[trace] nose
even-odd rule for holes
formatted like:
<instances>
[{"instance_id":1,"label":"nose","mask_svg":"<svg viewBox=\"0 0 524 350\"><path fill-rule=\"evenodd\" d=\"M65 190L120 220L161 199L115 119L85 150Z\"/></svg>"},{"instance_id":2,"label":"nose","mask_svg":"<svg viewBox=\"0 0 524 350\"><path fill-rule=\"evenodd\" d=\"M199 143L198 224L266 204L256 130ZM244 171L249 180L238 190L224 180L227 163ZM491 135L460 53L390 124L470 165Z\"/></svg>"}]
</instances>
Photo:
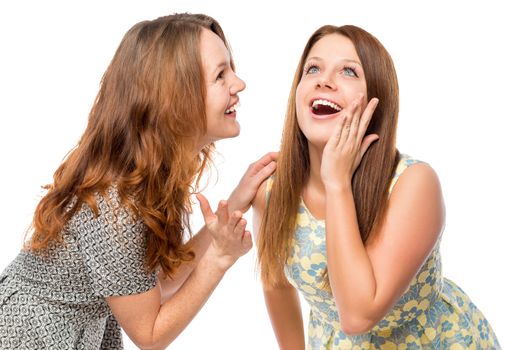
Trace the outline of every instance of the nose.
<instances>
[{"instance_id":1,"label":"nose","mask_svg":"<svg viewBox=\"0 0 524 350\"><path fill-rule=\"evenodd\" d=\"M321 75L323 76L319 76L317 81L316 86L317 89L326 88L332 90L336 90L337 88L336 84L333 81L330 77L326 75Z\"/></svg>"},{"instance_id":2,"label":"nose","mask_svg":"<svg viewBox=\"0 0 524 350\"><path fill-rule=\"evenodd\" d=\"M243 91L246 87L246 85L244 81L237 76L235 74L235 78L230 88L230 94L233 95L237 94L238 92Z\"/></svg>"}]
</instances>

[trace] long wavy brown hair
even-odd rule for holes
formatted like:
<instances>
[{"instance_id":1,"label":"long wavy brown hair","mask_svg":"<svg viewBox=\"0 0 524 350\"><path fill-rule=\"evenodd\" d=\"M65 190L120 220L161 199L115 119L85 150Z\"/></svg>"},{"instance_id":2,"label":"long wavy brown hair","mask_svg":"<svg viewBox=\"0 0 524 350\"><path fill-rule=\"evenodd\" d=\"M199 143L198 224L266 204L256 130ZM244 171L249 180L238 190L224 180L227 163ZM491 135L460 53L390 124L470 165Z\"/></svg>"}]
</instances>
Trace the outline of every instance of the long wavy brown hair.
<instances>
[{"instance_id":1,"label":"long wavy brown hair","mask_svg":"<svg viewBox=\"0 0 524 350\"><path fill-rule=\"evenodd\" d=\"M258 237L258 260L263 283L267 285L277 284L289 255L296 224L297 213L301 196L310 172L308 141L298 126L296 111L296 89L302 77L304 64L311 49L320 39L329 34L340 34L351 40L362 63L366 78L368 98L377 97L380 101L373 115L366 134L377 133L380 138L369 147L352 179L352 185L357 212L357 217L362 239L365 243L371 234L380 225L386 209L389 186L399 159L399 154L396 148L396 134L399 105L398 81L392 59L381 43L372 35L359 27L348 25L339 27L328 25L320 28L310 37L303 52L296 70L289 97L278 163L272 187Z\"/></svg>"},{"instance_id":2,"label":"long wavy brown hair","mask_svg":"<svg viewBox=\"0 0 524 350\"><path fill-rule=\"evenodd\" d=\"M196 142L206 131L205 99L206 93L200 56L200 38L202 30L208 29L218 35L229 49L225 36L218 22L209 16L198 14L175 14L135 24L124 36L101 81L100 89L90 113L87 127L75 148L70 152L54 174L54 179L46 194L37 206L33 220L32 236L25 248L41 253L52 241L60 241L62 229L84 202L98 215L95 193L106 194L109 186L116 186L122 203L142 219L146 227L147 248L146 263L148 268L153 270L160 266L167 274L172 274L182 261L191 260L194 255L189 247L184 246L184 232L191 234L189 216L191 209L190 195L195 191L204 170L209 164L214 145L209 145L195 154Z\"/></svg>"}]
</instances>

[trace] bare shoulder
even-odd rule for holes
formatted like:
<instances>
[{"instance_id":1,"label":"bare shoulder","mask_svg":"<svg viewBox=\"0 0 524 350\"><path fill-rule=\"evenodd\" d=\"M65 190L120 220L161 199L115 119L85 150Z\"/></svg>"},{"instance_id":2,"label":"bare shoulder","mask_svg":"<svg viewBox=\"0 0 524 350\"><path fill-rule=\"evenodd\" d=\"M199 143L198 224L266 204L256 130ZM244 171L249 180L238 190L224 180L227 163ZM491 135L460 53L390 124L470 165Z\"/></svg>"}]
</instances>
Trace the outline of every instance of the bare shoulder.
<instances>
[{"instance_id":1,"label":"bare shoulder","mask_svg":"<svg viewBox=\"0 0 524 350\"><path fill-rule=\"evenodd\" d=\"M371 259L378 270L383 271L392 285L396 285L394 281L404 281L397 291L404 290L434 247L443 231L445 223L445 208L438 177L434 169L426 163L417 163L411 165L402 172L392 190L387 206L384 219L378 230L372 234L366 243L366 248Z\"/></svg>"},{"instance_id":2,"label":"bare shoulder","mask_svg":"<svg viewBox=\"0 0 524 350\"><path fill-rule=\"evenodd\" d=\"M445 210L443 197L440 182L436 172L428 163L418 163L410 166L404 170L393 188L389 202L386 216L389 221L398 224L402 221L409 222L412 227L420 229L418 232L424 232L426 237L430 235L430 241L436 240L443 228L445 220Z\"/></svg>"},{"instance_id":3,"label":"bare shoulder","mask_svg":"<svg viewBox=\"0 0 524 350\"><path fill-rule=\"evenodd\" d=\"M267 199L268 186L269 186L272 180L269 178L262 182L258 189L254 199L253 202L253 208L256 214L257 213L262 213L263 214L265 210Z\"/></svg>"},{"instance_id":4,"label":"bare shoulder","mask_svg":"<svg viewBox=\"0 0 524 350\"><path fill-rule=\"evenodd\" d=\"M428 257L434 249L443 230L444 224L444 209L439 180L435 170L429 165L425 163L416 163L410 165L402 171L393 187L382 223L366 242L366 250L371 261L376 279L380 282L380 292L377 297L384 305L392 305L405 292Z\"/></svg>"},{"instance_id":5,"label":"bare shoulder","mask_svg":"<svg viewBox=\"0 0 524 350\"><path fill-rule=\"evenodd\" d=\"M391 200L395 202L396 197L404 195L411 195L420 196L430 199L427 197L441 196L441 188L439 179L437 173L429 164L420 162L412 165L403 171L393 189L391 195Z\"/></svg>"}]
</instances>

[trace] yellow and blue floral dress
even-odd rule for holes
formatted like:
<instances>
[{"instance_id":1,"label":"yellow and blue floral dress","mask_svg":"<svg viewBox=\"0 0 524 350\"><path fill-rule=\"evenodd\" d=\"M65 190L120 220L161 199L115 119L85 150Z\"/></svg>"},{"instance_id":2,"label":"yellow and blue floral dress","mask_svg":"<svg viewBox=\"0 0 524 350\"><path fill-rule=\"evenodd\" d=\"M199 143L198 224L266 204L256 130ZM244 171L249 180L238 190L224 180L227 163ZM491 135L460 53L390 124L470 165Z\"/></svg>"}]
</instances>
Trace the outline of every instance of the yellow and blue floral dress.
<instances>
[{"instance_id":1,"label":"yellow and blue floral dress","mask_svg":"<svg viewBox=\"0 0 524 350\"><path fill-rule=\"evenodd\" d=\"M356 336L346 335L341 329L335 300L330 290L323 288L323 274L327 265L325 238L325 222L314 218L302 200L299 207L295 234L290 256L285 267L285 273L290 283L300 291L309 304L310 310L308 337L308 350L331 350L396 349L401 350L424 349L449 349L453 350L472 349L500 349L494 332L481 312L458 286L442 276L441 261L439 250L440 239L410 284L407 290L384 318L368 333ZM420 162L403 154L390 187L390 193L400 174L409 166ZM268 184L268 191L271 187L272 178Z\"/></svg>"}]
</instances>

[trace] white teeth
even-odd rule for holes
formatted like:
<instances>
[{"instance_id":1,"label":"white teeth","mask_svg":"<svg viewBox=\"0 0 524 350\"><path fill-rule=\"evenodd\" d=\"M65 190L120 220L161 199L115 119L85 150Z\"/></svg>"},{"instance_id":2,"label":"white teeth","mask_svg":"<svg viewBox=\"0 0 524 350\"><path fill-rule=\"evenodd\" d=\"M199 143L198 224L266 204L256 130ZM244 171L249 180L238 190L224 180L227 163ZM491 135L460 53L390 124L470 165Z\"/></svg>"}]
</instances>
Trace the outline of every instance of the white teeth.
<instances>
[{"instance_id":1,"label":"white teeth","mask_svg":"<svg viewBox=\"0 0 524 350\"><path fill-rule=\"evenodd\" d=\"M226 114L229 114L235 112L238 107L240 106L240 102L238 102L225 111Z\"/></svg>"},{"instance_id":2,"label":"white teeth","mask_svg":"<svg viewBox=\"0 0 524 350\"><path fill-rule=\"evenodd\" d=\"M338 111L339 111L343 108L338 105L332 102L326 100L320 99L316 100L314 100L312 106L314 108L318 105L324 105L329 106L334 109Z\"/></svg>"}]
</instances>

